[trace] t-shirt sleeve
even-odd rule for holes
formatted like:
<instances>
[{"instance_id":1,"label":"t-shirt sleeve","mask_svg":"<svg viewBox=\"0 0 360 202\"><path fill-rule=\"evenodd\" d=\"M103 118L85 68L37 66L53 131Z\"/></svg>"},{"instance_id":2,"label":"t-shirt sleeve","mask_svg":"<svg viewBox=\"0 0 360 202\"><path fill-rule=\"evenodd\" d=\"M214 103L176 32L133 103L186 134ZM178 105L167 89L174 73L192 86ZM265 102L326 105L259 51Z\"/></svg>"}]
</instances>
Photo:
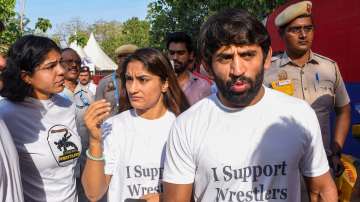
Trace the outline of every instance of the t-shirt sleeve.
<instances>
[{"instance_id":1,"label":"t-shirt sleeve","mask_svg":"<svg viewBox=\"0 0 360 202\"><path fill-rule=\"evenodd\" d=\"M105 160L104 163L104 171L106 175L112 175L114 171L117 164L117 159L118 161L117 155L119 151L118 144L117 146L118 141L116 141L116 136L115 138L116 133L114 131L114 126L112 123L112 119L108 119L107 121L102 124L102 128L103 148L103 155Z\"/></svg>"},{"instance_id":2,"label":"t-shirt sleeve","mask_svg":"<svg viewBox=\"0 0 360 202\"><path fill-rule=\"evenodd\" d=\"M302 174L307 177L316 177L321 175L325 173L329 170L329 166L326 153L323 144L321 132L318 120L314 111L308 107L309 115L304 127L304 129L308 139L305 145L305 149L304 154L301 161L301 165Z\"/></svg>"},{"instance_id":3,"label":"t-shirt sleeve","mask_svg":"<svg viewBox=\"0 0 360 202\"><path fill-rule=\"evenodd\" d=\"M335 65L336 69L336 78L335 95L335 105L336 107L340 107L344 106L350 102L350 99L347 92L346 88L338 67L336 63Z\"/></svg>"},{"instance_id":4,"label":"t-shirt sleeve","mask_svg":"<svg viewBox=\"0 0 360 202\"><path fill-rule=\"evenodd\" d=\"M195 175L195 169L196 167L193 158L190 145L186 137L185 130L181 128L175 123L172 128L169 136L166 148L166 156L164 166L164 172L163 181L170 183L177 184L189 184L193 183Z\"/></svg>"}]
</instances>

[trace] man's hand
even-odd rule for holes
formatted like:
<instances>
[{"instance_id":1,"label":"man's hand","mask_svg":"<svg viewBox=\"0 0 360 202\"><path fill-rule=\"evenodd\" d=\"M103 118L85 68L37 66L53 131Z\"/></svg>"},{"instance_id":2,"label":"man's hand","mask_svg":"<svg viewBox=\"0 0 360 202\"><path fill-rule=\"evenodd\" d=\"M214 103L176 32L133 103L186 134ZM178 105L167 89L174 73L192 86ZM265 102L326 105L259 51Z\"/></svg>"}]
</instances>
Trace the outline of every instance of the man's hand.
<instances>
[{"instance_id":1,"label":"man's hand","mask_svg":"<svg viewBox=\"0 0 360 202\"><path fill-rule=\"evenodd\" d=\"M330 147L332 153L331 156L328 157L329 164L332 169L334 173L335 177L340 177L343 172L345 168L344 167L342 162L341 161L341 156L342 150L339 144L335 142L333 144L332 142L331 149Z\"/></svg>"},{"instance_id":2,"label":"man's hand","mask_svg":"<svg viewBox=\"0 0 360 202\"><path fill-rule=\"evenodd\" d=\"M326 172L326 173L320 176L314 177L304 177L307 187L310 196L311 202L337 202L338 198L336 186L329 172Z\"/></svg>"}]
</instances>

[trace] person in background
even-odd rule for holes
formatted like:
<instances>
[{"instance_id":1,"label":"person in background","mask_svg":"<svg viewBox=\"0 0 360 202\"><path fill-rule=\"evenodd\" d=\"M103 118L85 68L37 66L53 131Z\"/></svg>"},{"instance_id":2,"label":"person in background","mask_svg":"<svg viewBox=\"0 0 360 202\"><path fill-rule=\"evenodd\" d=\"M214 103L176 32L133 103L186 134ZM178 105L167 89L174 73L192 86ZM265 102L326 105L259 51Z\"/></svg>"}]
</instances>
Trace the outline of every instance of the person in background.
<instances>
[{"instance_id":1,"label":"person in background","mask_svg":"<svg viewBox=\"0 0 360 202\"><path fill-rule=\"evenodd\" d=\"M186 96L191 106L203 98L209 96L211 93L211 85L208 81L201 77L189 71L189 65L193 65L194 56L194 52L192 42L190 37L186 33L182 32L175 32L167 35L166 42L168 57L172 63L175 72L177 76L177 80L179 84Z\"/></svg>"},{"instance_id":2,"label":"person in background","mask_svg":"<svg viewBox=\"0 0 360 202\"><path fill-rule=\"evenodd\" d=\"M65 71L61 64L61 55L59 47L49 38L31 35L27 35L18 39L10 48L7 57L7 66L3 74L4 87L0 93L5 99L0 102L0 117L6 125L14 141L18 153L24 197L24 201L52 202L63 201L77 201L77 197L75 177L75 169L81 150L81 142L76 130L75 117L75 106L72 102L58 94L64 90Z\"/></svg>"},{"instance_id":3,"label":"person in background","mask_svg":"<svg viewBox=\"0 0 360 202\"><path fill-rule=\"evenodd\" d=\"M343 80L336 62L319 54L312 52L311 48L314 37L315 27L311 12L312 4L309 0L290 5L284 9L275 19L275 24L286 48L285 52L272 58L271 68L265 72L265 77L264 84L277 90L282 91L290 95L304 100L309 103L315 111L320 124L323 141L329 162L331 168L335 176L340 176L345 169L340 160L342 151L350 126L350 100ZM333 139L331 138L330 115L335 110L335 126Z\"/></svg>"},{"instance_id":4,"label":"person in background","mask_svg":"<svg viewBox=\"0 0 360 202\"><path fill-rule=\"evenodd\" d=\"M116 61L118 66L118 69L113 73L102 78L99 83L96 91L95 100L98 100L105 99L106 101L111 103L111 116L115 115L115 114L119 113L119 109L122 105L121 101L124 96L120 94L121 81L120 80L121 65L125 58L130 54L136 51L139 48L135 45L131 44L127 44L119 47L115 50L116 57Z\"/></svg>"},{"instance_id":5,"label":"person in background","mask_svg":"<svg viewBox=\"0 0 360 202\"><path fill-rule=\"evenodd\" d=\"M85 115L85 122L91 133L89 144L89 148L86 152L88 158L82 178L86 194L90 200L95 201L102 197L108 190L108 201L130 201L141 198L150 201L158 201L163 190L162 185L163 162L165 155L164 149L170 128L176 116L187 109L189 105L177 82L169 60L159 50L147 48L137 50L126 59L123 64L123 70L121 74L122 90L126 96L126 101L123 106L122 112L106 120L102 125L102 130L98 125L110 114L110 104L104 100L98 101L91 105Z\"/></svg>"},{"instance_id":6,"label":"person in background","mask_svg":"<svg viewBox=\"0 0 360 202\"><path fill-rule=\"evenodd\" d=\"M81 181L81 174L85 166L86 158L85 152L88 148L89 140L89 130L85 127L84 116L86 111L90 105L90 104L94 102L95 94L90 90L91 86L90 78L91 80L90 69L86 66L82 66L79 71L79 80L78 84L75 89L74 94L74 98L73 100L76 107L76 115L75 119L78 133L81 139L82 149L81 155L79 160L76 174L77 182L77 187L79 198L79 202L87 201L87 199L82 186Z\"/></svg>"},{"instance_id":7,"label":"person in background","mask_svg":"<svg viewBox=\"0 0 360 202\"><path fill-rule=\"evenodd\" d=\"M79 71L78 84L76 88L80 88L81 89L86 90L92 93L92 94L95 98L96 90L97 85L93 83L91 79L92 79L90 68L87 66L82 66ZM78 89L75 89L75 93L77 90Z\"/></svg>"},{"instance_id":8,"label":"person in background","mask_svg":"<svg viewBox=\"0 0 360 202\"><path fill-rule=\"evenodd\" d=\"M78 55L76 51L70 48L66 48L62 50L61 55L62 61L61 59L61 64L65 69L66 70L65 75L65 86L64 90L59 94L73 102L74 100L74 95L77 84L78 84L79 70L81 66L81 59L79 55Z\"/></svg>"},{"instance_id":9,"label":"person in background","mask_svg":"<svg viewBox=\"0 0 360 202\"><path fill-rule=\"evenodd\" d=\"M218 93L203 99L179 116L173 124L167 143L163 177L165 202L179 202L189 201L193 196L196 201L279 201L300 202L300 179L304 174L313 201L337 202L337 192L335 184L331 177L321 136L320 128L315 113L306 102L283 94L263 86L263 80L264 70L270 67L272 54L270 36L261 22L244 10L236 9L226 9L212 16L202 25L198 42L201 58L213 76L218 88Z\"/></svg>"}]
</instances>

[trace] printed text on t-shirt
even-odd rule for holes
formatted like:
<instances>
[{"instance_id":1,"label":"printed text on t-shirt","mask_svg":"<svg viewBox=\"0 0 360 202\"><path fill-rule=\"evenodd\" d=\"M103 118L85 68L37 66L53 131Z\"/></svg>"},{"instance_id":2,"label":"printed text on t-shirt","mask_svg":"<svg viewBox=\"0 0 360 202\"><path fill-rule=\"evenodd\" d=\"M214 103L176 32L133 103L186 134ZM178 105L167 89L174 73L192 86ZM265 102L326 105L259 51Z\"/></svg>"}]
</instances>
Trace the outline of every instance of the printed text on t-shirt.
<instances>
[{"instance_id":1,"label":"printed text on t-shirt","mask_svg":"<svg viewBox=\"0 0 360 202\"><path fill-rule=\"evenodd\" d=\"M257 165L249 166L241 168L234 168L230 165L226 165L221 168L215 167L211 168L211 172L213 175L213 180L216 182L223 182L220 187L216 187L216 201L225 201L232 202L239 201L243 202L271 200L287 200L287 187L276 187L276 184L271 186L267 188L261 183L258 184L259 179L263 177L279 177L287 175L287 165L285 161L281 162L283 163L275 164ZM226 182L240 181L240 183L244 183L253 182L254 184L251 190L233 190L231 186L230 188L226 187Z\"/></svg>"},{"instance_id":2,"label":"printed text on t-shirt","mask_svg":"<svg viewBox=\"0 0 360 202\"><path fill-rule=\"evenodd\" d=\"M163 191L163 189L160 180L162 179L163 175L163 168L153 167L147 168L149 167L144 167L140 165L136 165L134 166L126 166L126 178L131 180L132 179L141 178L140 182L149 181L156 181L155 183L145 184L139 183L131 184L127 185L127 187L131 196L132 197L136 197L151 193L159 193Z\"/></svg>"}]
</instances>

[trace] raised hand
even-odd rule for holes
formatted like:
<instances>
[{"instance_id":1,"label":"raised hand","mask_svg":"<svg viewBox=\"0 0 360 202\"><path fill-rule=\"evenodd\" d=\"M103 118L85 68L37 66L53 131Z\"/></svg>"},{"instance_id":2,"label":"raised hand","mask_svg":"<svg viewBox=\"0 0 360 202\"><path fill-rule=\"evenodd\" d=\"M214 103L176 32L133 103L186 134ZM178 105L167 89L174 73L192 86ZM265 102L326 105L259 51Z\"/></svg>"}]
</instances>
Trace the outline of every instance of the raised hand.
<instances>
[{"instance_id":1,"label":"raised hand","mask_svg":"<svg viewBox=\"0 0 360 202\"><path fill-rule=\"evenodd\" d=\"M100 100L91 104L87 110L84 117L84 121L87 128L89 129L90 133L90 138L89 136L90 141L92 141L101 142L102 138L101 137L101 123L107 118L110 113L111 108L110 107L110 103L105 100Z\"/></svg>"}]
</instances>

